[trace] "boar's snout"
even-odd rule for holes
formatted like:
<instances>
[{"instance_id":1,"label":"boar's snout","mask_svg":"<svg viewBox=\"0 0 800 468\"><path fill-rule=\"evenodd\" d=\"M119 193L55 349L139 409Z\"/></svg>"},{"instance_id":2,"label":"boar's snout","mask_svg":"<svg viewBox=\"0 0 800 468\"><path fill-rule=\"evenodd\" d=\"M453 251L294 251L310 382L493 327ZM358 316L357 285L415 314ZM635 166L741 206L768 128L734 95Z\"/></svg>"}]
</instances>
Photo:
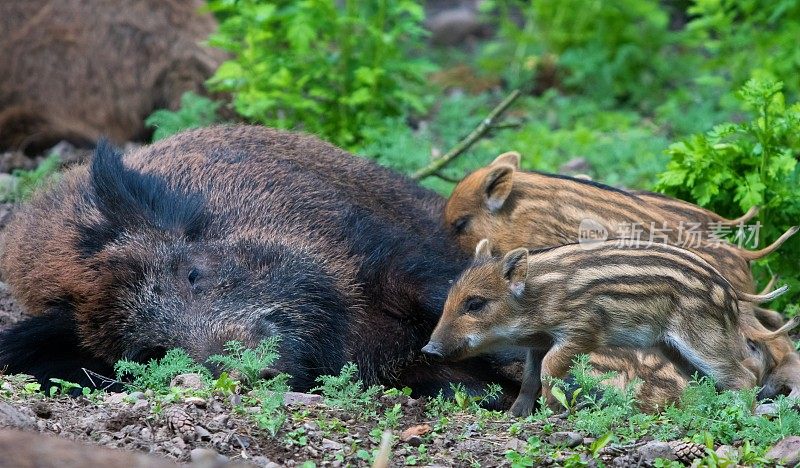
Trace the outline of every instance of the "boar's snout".
<instances>
[{"instance_id":1,"label":"boar's snout","mask_svg":"<svg viewBox=\"0 0 800 468\"><path fill-rule=\"evenodd\" d=\"M434 342L428 342L422 349L422 353L429 357L439 360L444 360L444 355L442 349L442 344Z\"/></svg>"}]
</instances>

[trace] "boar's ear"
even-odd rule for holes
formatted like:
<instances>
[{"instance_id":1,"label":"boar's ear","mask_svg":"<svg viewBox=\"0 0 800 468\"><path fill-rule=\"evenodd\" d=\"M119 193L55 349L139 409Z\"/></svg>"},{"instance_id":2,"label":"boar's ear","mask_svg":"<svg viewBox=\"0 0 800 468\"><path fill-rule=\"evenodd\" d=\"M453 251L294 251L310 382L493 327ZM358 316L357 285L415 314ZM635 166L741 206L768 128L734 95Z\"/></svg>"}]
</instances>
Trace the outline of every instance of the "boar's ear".
<instances>
[{"instance_id":1,"label":"boar's ear","mask_svg":"<svg viewBox=\"0 0 800 468\"><path fill-rule=\"evenodd\" d=\"M520 166L521 155L515 151L510 151L500 154L491 164L492 166L499 165L508 165L512 166L515 170L519 170Z\"/></svg>"},{"instance_id":2,"label":"boar's ear","mask_svg":"<svg viewBox=\"0 0 800 468\"><path fill-rule=\"evenodd\" d=\"M109 223L114 226L133 227L144 224L158 229L184 235L190 238L196 237L207 223L203 200L198 194L181 192L168 186L165 180L157 176L143 173L124 167L122 154L116 150L105 140L100 140L91 163L91 183L95 194L97 207Z\"/></svg>"},{"instance_id":3,"label":"boar's ear","mask_svg":"<svg viewBox=\"0 0 800 468\"><path fill-rule=\"evenodd\" d=\"M492 166L484 181L483 187L486 206L493 213L498 211L502 207L511 191L513 179L514 167L509 165L503 164L504 165Z\"/></svg>"},{"instance_id":4,"label":"boar's ear","mask_svg":"<svg viewBox=\"0 0 800 468\"><path fill-rule=\"evenodd\" d=\"M490 241L487 239L482 239L477 245L475 251L475 260L488 259L492 257Z\"/></svg>"},{"instance_id":5,"label":"boar's ear","mask_svg":"<svg viewBox=\"0 0 800 468\"><path fill-rule=\"evenodd\" d=\"M518 248L507 253L502 260L502 275L509 283L509 287L514 295L518 297L522 295L528 275L528 250L525 248Z\"/></svg>"}]
</instances>

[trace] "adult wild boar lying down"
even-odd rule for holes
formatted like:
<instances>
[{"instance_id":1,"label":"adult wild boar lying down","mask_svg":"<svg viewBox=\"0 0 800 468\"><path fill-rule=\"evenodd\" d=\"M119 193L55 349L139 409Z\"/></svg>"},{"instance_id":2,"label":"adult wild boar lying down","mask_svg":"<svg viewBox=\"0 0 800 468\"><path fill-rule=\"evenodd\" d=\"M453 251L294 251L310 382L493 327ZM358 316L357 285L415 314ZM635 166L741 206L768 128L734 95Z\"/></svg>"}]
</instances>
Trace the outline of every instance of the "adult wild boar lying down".
<instances>
[{"instance_id":1,"label":"adult wild boar lying down","mask_svg":"<svg viewBox=\"0 0 800 468\"><path fill-rule=\"evenodd\" d=\"M455 365L428 364L418 355L439 317L450 283L468 263L448 240L440 222L444 199L388 170L308 136L255 127L238 126L193 130L123 156L101 142L91 163L68 171L57 185L38 194L7 227L2 254L2 274L17 299L34 316L0 335L0 369L32 374L43 382L54 376L87 384L83 368L111 376L113 363L122 358L143 361L162 355L169 348L182 347L201 363L231 339L252 346L276 333L282 337L276 369L291 374L294 389L308 390L320 375L337 373L348 360L356 363L365 382L410 386L421 393L435 393L451 381L462 381L476 390L488 381L504 384L512 398L517 388L484 360Z\"/></svg>"}]
</instances>

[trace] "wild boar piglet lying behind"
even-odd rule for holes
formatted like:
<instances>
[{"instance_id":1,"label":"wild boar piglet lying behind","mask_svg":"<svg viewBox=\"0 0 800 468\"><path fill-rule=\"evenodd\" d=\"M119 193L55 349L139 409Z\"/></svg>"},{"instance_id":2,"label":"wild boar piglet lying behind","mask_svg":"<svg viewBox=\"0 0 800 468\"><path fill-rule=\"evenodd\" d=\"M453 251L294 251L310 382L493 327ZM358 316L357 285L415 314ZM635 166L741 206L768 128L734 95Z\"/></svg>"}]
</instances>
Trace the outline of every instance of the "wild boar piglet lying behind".
<instances>
[{"instance_id":1,"label":"wild boar piglet lying behind","mask_svg":"<svg viewBox=\"0 0 800 468\"><path fill-rule=\"evenodd\" d=\"M530 414L539 388L553 405L549 388L541 379L565 377L575 356L611 346L642 348L664 345L672 348L701 372L714 378L721 387L730 389L753 388L762 378L763 368L750 350L748 341L739 329L740 301L760 302L773 299L785 291L785 287L763 296L737 292L714 268L697 255L687 250L657 243L646 249L620 248L615 241L598 242L588 250L585 245L573 244L531 252L524 248L512 250L501 259L492 257L489 242L484 239L478 244L474 261L451 288L441 317L423 353L440 358L458 360L485 353L521 346L529 349L520 393L512 407L512 414ZM749 339L770 340L796 325L800 320L794 320L773 333L764 328L749 335ZM545 352L540 365L537 354Z\"/></svg>"},{"instance_id":2,"label":"wild boar piglet lying behind","mask_svg":"<svg viewBox=\"0 0 800 468\"><path fill-rule=\"evenodd\" d=\"M644 246L652 243L667 244L690 248L723 274L738 291L755 292L749 261L761 258L775 251L799 230L796 226L789 229L773 243L760 250L751 251L723 242L707 224L703 231L697 223L732 221L685 202L651 194L644 196L599 183L559 175L519 170L519 154L510 151L499 156L489 165L472 172L456 186L446 204L444 218L459 246L466 251L472 251L480 239L489 238L497 250L504 253L518 247L540 248L577 242L589 235L599 238L623 238L629 245ZM739 219L748 219L754 211Z\"/></svg>"}]
</instances>

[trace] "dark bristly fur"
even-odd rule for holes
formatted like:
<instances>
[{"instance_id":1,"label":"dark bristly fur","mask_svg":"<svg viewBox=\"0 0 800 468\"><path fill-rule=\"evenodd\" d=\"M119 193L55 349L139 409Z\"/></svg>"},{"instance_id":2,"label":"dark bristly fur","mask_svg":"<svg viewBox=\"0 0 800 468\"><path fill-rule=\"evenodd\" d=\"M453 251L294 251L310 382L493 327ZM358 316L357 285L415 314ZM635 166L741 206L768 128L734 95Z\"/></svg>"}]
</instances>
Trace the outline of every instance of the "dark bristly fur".
<instances>
[{"instance_id":1,"label":"dark bristly fur","mask_svg":"<svg viewBox=\"0 0 800 468\"><path fill-rule=\"evenodd\" d=\"M354 361L368 384L406 385L437 393L452 377L478 392L488 381L501 381L511 393L517 387L481 361L444 367L423 362L418 351L438 320L450 283L466 265L466 256L454 249L440 223L444 199L404 177L309 136L249 126L229 126L190 131L122 156L101 143L91 164L67 171L58 185L37 195L7 227L0 267L14 295L31 314L65 317L49 309L52 303L70 303L71 328L56 320L50 329L40 316L23 322L5 333L0 344L0 366L9 365L17 372L31 372L38 378L72 376L79 367L106 369L121 357L144 360L181 346L200 362L220 351L227 340L238 340L249 346L276 334L282 337L278 369L291 374L294 388L307 391L319 375L337 373L344 363ZM43 345L30 330L38 324L61 346ZM50 360L54 368L42 370Z\"/></svg>"},{"instance_id":2,"label":"dark bristly fur","mask_svg":"<svg viewBox=\"0 0 800 468\"><path fill-rule=\"evenodd\" d=\"M753 387L762 380L763 365L753 356L748 341L739 328L741 310L737 291L712 266L690 251L663 244L653 245L646 249L620 248L615 241L600 242L587 249L585 245L572 244L532 254L525 248L512 250L501 259L492 257L489 242L483 239L477 246L475 259L450 290L442 316L423 352L447 359L460 359L520 346L530 347L520 394L512 407L514 415L530 415L543 377L564 378L577 355L611 347L647 348L665 346L673 349L700 371L713 377L722 388L742 389ZM759 340L771 340L798 324L795 319L778 331L759 330ZM752 300L768 300L770 296L748 296ZM543 384L542 393L550 399L549 387Z\"/></svg>"}]
</instances>

